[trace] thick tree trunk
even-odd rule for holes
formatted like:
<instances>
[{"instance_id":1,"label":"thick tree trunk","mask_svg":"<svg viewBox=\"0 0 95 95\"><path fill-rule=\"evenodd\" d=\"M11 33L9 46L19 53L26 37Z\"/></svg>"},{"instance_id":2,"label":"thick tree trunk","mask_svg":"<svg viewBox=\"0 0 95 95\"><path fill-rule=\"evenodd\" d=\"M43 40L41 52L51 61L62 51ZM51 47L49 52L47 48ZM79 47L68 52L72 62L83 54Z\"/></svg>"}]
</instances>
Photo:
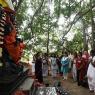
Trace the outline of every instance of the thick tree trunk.
<instances>
[{"instance_id":1,"label":"thick tree trunk","mask_svg":"<svg viewBox=\"0 0 95 95\"><path fill-rule=\"evenodd\" d=\"M31 30L31 37L35 36L34 35L33 31L34 33L33 28L34 18L38 16L39 13L40 15L41 11L42 6L43 8L44 0L42 0L42 1L39 5L39 6L32 17L31 16L31 20L28 24L24 29L25 30L28 28L32 29Z\"/></svg>"},{"instance_id":2,"label":"thick tree trunk","mask_svg":"<svg viewBox=\"0 0 95 95\"><path fill-rule=\"evenodd\" d=\"M49 4L50 6L50 0L48 2L48 24L47 37L47 54L49 57L49 37L50 27L49 23L50 25L50 9Z\"/></svg>"},{"instance_id":3,"label":"thick tree trunk","mask_svg":"<svg viewBox=\"0 0 95 95\"><path fill-rule=\"evenodd\" d=\"M87 37L86 32L87 32L86 29L86 24L84 20L85 19L82 19L83 25L83 46L84 50L88 51L88 46L87 39L86 35Z\"/></svg>"},{"instance_id":4,"label":"thick tree trunk","mask_svg":"<svg viewBox=\"0 0 95 95\"><path fill-rule=\"evenodd\" d=\"M93 16L92 3L93 5L92 0L90 0L90 5L91 11L90 9L91 14L91 18L92 30L92 49L95 49L95 26L93 25L95 25L94 21Z\"/></svg>"},{"instance_id":5,"label":"thick tree trunk","mask_svg":"<svg viewBox=\"0 0 95 95\"><path fill-rule=\"evenodd\" d=\"M47 37L47 55L49 55L49 30L48 28Z\"/></svg>"},{"instance_id":6,"label":"thick tree trunk","mask_svg":"<svg viewBox=\"0 0 95 95\"><path fill-rule=\"evenodd\" d=\"M64 32L63 39L67 34L68 33L69 33L72 28L73 25L80 19L85 15L91 11L91 9L95 8L95 3L93 3L92 8L90 8L86 11L81 14L81 16L79 16L79 15L81 11L81 10L77 13L72 22L67 25L68 29L68 30ZM77 17L78 16L80 17Z\"/></svg>"}]
</instances>

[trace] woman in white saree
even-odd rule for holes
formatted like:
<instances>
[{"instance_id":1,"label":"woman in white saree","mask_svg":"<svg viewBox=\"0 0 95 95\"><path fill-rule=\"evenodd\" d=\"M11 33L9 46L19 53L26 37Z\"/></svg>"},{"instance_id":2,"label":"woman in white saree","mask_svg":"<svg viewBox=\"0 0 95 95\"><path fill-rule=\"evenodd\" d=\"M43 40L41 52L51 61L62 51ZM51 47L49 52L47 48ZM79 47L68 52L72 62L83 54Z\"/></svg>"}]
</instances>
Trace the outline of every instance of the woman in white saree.
<instances>
[{"instance_id":1,"label":"woman in white saree","mask_svg":"<svg viewBox=\"0 0 95 95\"><path fill-rule=\"evenodd\" d=\"M89 65L87 72L88 83L90 92L95 92L95 56L94 56L91 63Z\"/></svg>"}]
</instances>

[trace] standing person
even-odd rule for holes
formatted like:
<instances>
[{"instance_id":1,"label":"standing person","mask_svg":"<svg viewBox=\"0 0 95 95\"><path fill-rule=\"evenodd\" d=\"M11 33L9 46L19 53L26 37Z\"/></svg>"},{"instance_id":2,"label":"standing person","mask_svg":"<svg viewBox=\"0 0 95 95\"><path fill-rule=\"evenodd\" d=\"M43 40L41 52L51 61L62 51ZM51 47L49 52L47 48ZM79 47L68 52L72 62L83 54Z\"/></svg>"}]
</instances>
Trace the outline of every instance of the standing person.
<instances>
[{"instance_id":1,"label":"standing person","mask_svg":"<svg viewBox=\"0 0 95 95\"><path fill-rule=\"evenodd\" d=\"M85 65L85 73L87 73L87 69L89 64L87 63L89 63L89 59L90 55L89 55L88 51L84 51L82 57L84 59Z\"/></svg>"},{"instance_id":2,"label":"standing person","mask_svg":"<svg viewBox=\"0 0 95 95\"><path fill-rule=\"evenodd\" d=\"M57 55L56 61L58 66L58 73L61 74L61 61L59 56Z\"/></svg>"},{"instance_id":3,"label":"standing person","mask_svg":"<svg viewBox=\"0 0 95 95\"><path fill-rule=\"evenodd\" d=\"M71 51L68 57L69 57L69 71L70 73L72 69L73 61L74 57L72 52Z\"/></svg>"},{"instance_id":4,"label":"standing person","mask_svg":"<svg viewBox=\"0 0 95 95\"><path fill-rule=\"evenodd\" d=\"M42 63L43 62L42 66L43 72L43 77L49 76L48 75L48 57L46 53L43 55Z\"/></svg>"},{"instance_id":5,"label":"standing person","mask_svg":"<svg viewBox=\"0 0 95 95\"><path fill-rule=\"evenodd\" d=\"M72 73L73 63L74 56L72 52L70 50L69 54L68 58L69 56L69 77L72 77Z\"/></svg>"},{"instance_id":6,"label":"standing person","mask_svg":"<svg viewBox=\"0 0 95 95\"><path fill-rule=\"evenodd\" d=\"M84 51L82 57L82 65L81 69L80 74L81 85L85 87L89 86L88 85L87 80L87 76L86 78L88 66L89 64L88 65L89 59L89 55L87 51Z\"/></svg>"},{"instance_id":7,"label":"standing person","mask_svg":"<svg viewBox=\"0 0 95 95\"><path fill-rule=\"evenodd\" d=\"M87 72L88 83L90 92L95 92L95 56L94 56L91 63L89 65Z\"/></svg>"},{"instance_id":8,"label":"standing person","mask_svg":"<svg viewBox=\"0 0 95 95\"><path fill-rule=\"evenodd\" d=\"M76 81L77 79L77 75L76 64L77 56L77 52L74 53L73 65L72 70L73 80Z\"/></svg>"},{"instance_id":9,"label":"standing person","mask_svg":"<svg viewBox=\"0 0 95 95\"><path fill-rule=\"evenodd\" d=\"M61 60L61 65L62 63L61 70L63 73L63 78L67 80L69 67L69 61L68 54L69 53L65 52Z\"/></svg>"},{"instance_id":10,"label":"standing person","mask_svg":"<svg viewBox=\"0 0 95 95\"><path fill-rule=\"evenodd\" d=\"M91 50L90 53L89 59L89 63L92 62L92 59L95 55L95 50Z\"/></svg>"},{"instance_id":11,"label":"standing person","mask_svg":"<svg viewBox=\"0 0 95 95\"><path fill-rule=\"evenodd\" d=\"M33 56L32 65L32 73L34 77L35 74L35 55Z\"/></svg>"},{"instance_id":12,"label":"standing person","mask_svg":"<svg viewBox=\"0 0 95 95\"><path fill-rule=\"evenodd\" d=\"M89 64L87 72L88 84L90 92L95 92L95 87L94 89L95 84L92 82L93 78L95 75L95 70L94 72L95 67L94 67L93 63L95 63L95 50L92 50L90 51ZM93 84L94 84L94 85L93 86Z\"/></svg>"},{"instance_id":13,"label":"standing person","mask_svg":"<svg viewBox=\"0 0 95 95\"><path fill-rule=\"evenodd\" d=\"M56 77L57 76L57 72L58 68L56 61L56 57L54 53L53 56L51 58L51 73L52 77Z\"/></svg>"},{"instance_id":14,"label":"standing person","mask_svg":"<svg viewBox=\"0 0 95 95\"><path fill-rule=\"evenodd\" d=\"M40 52L39 51L36 55L35 66L35 73L36 79L38 79L39 84L40 83L44 83L43 82L42 69L42 60Z\"/></svg>"},{"instance_id":15,"label":"standing person","mask_svg":"<svg viewBox=\"0 0 95 95\"><path fill-rule=\"evenodd\" d=\"M61 61L63 56L63 52L60 57L61 68L60 75L63 76L62 64Z\"/></svg>"},{"instance_id":16,"label":"standing person","mask_svg":"<svg viewBox=\"0 0 95 95\"><path fill-rule=\"evenodd\" d=\"M79 87L81 84L80 75L83 64L82 57L82 52L80 52L79 51L78 56L76 60L76 64L77 74L77 81Z\"/></svg>"}]
</instances>

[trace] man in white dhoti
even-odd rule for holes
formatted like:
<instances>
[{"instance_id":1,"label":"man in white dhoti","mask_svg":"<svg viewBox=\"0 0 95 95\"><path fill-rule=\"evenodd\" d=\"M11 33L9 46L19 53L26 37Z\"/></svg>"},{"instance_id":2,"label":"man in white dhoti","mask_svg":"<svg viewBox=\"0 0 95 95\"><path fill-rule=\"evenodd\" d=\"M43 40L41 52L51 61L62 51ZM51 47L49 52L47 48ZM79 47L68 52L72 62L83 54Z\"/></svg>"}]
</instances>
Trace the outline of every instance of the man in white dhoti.
<instances>
[{"instance_id":1,"label":"man in white dhoti","mask_svg":"<svg viewBox=\"0 0 95 95\"><path fill-rule=\"evenodd\" d=\"M95 56L94 56L91 63L89 65L87 73L88 83L90 92L95 92Z\"/></svg>"}]
</instances>

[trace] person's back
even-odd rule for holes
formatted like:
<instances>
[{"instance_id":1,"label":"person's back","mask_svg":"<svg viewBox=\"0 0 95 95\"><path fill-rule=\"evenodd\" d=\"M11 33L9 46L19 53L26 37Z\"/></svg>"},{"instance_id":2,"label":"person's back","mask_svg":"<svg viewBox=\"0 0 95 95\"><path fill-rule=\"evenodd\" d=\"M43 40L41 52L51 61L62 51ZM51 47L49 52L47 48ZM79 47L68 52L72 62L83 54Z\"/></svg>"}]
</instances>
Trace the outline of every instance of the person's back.
<instances>
[{"instance_id":1,"label":"person's back","mask_svg":"<svg viewBox=\"0 0 95 95\"><path fill-rule=\"evenodd\" d=\"M35 75L39 82L42 83L43 83L42 68L42 57L41 59L40 54L39 51L36 55L35 66Z\"/></svg>"},{"instance_id":2,"label":"person's back","mask_svg":"<svg viewBox=\"0 0 95 95\"><path fill-rule=\"evenodd\" d=\"M57 56L56 61L58 68L58 73L61 74L61 61L59 57L60 56Z\"/></svg>"}]
</instances>

